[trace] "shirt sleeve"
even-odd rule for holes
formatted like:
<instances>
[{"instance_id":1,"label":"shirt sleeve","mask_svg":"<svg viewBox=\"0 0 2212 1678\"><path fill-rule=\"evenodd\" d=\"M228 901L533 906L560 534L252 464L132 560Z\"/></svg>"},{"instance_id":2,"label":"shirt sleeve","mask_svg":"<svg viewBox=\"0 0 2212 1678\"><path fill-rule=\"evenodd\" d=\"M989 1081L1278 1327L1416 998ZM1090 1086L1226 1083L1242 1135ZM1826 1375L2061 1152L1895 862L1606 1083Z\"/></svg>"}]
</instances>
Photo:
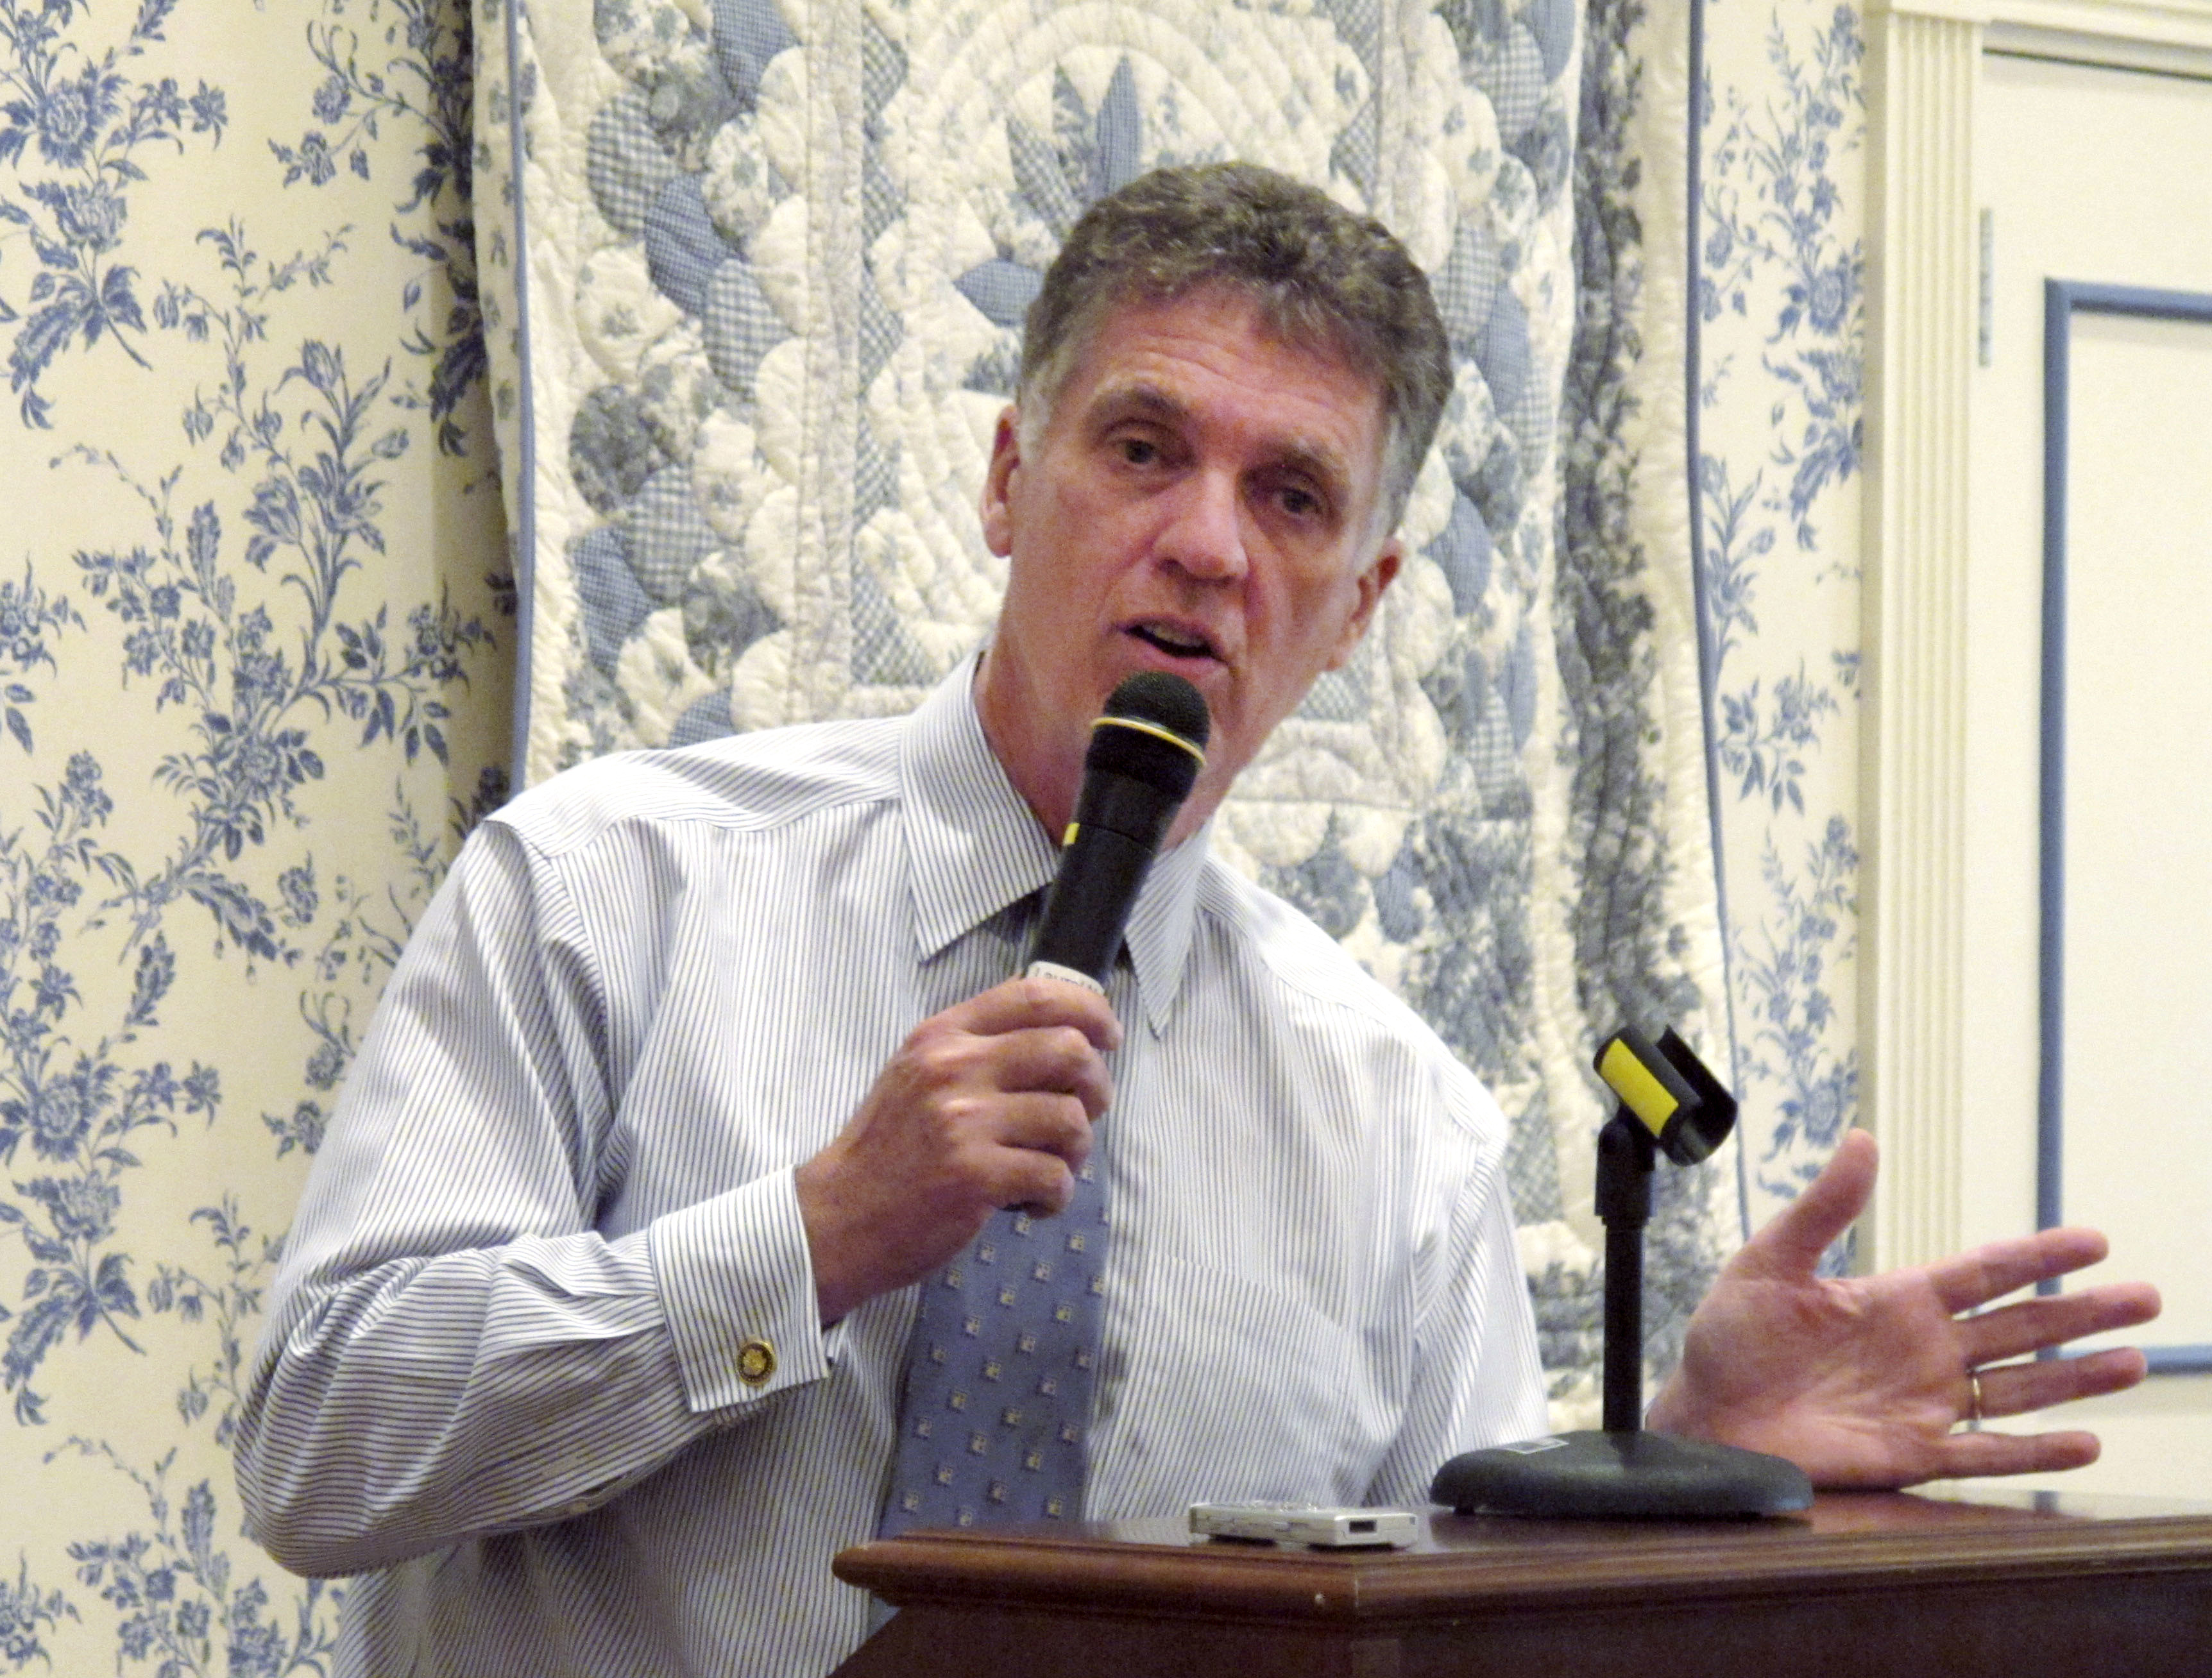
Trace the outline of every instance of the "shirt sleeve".
<instances>
[{"instance_id":1,"label":"shirt sleeve","mask_svg":"<svg viewBox=\"0 0 2212 1678\"><path fill-rule=\"evenodd\" d=\"M236 1463L251 1534L289 1567L325 1575L379 1566L465 1538L581 1514L651 1473L690 1442L827 1373L830 1342L819 1327L805 1232L789 1169L729 1189L613 1240L594 1229L595 1209L618 1178L620 1143L607 1071L605 1000L581 927L557 878L511 829L492 821L473 835L398 963L310 1175L240 1414Z\"/></svg>"},{"instance_id":2,"label":"shirt sleeve","mask_svg":"<svg viewBox=\"0 0 2212 1678\"><path fill-rule=\"evenodd\" d=\"M1419 1507L1426 1503L1436 1469L1454 1456L1486 1446L1540 1436L1548 1431L1547 1407L1531 1302L1516 1245L1503 1154L1506 1121L1473 1077L1455 1067L1444 1098L1470 1154L1450 1217L1449 1236L1418 1321L1414 1382L1401 1429L1370 1487L1368 1503Z\"/></svg>"}]
</instances>

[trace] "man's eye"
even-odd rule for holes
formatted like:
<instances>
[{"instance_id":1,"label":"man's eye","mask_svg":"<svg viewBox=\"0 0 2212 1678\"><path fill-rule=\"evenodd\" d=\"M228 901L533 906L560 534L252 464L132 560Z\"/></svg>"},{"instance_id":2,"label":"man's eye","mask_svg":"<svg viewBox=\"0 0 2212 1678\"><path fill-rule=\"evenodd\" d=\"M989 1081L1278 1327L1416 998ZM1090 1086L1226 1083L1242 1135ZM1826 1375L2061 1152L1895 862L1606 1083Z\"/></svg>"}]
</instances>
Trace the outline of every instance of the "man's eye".
<instances>
[{"instance_id":1,"label":"man's eye","mask_svg":"<svg viewBox=\"0 0 2212 1678\"><path fill-rule=\"evenodd\" d=\"M1323 505L1318 496L1298 486L1286 486L1277 491L1279 505L1287 514L1303 520L1316 517L1323 511Z\"/></svg>"},{"instance_id":2,"label":"man's eye","mask_svg":"<svg viewBox=\"0 0 2212 1678\"><path fill-rule=\"evenodd\" d=\"M1139 437L1124 437L1116 441L1115 446L1125 463L1133 465L1148 465L1158 460L1160 453L1158 445L1148 439Z\"/></svg>"}]
</instances>

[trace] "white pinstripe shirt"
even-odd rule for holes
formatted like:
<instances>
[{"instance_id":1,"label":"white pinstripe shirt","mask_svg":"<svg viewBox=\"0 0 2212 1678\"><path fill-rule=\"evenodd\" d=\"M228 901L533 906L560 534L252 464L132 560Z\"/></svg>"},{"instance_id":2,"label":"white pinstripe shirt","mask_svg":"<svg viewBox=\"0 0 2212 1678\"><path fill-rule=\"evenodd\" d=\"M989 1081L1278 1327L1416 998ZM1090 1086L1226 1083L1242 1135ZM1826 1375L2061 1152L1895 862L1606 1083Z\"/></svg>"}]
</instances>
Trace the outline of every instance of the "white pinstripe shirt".
<instances>
[{"instance_id":1,"label":"white pinstripe shirt","mask_svg":"<svg viewBox=\"0 0 2212 1678\"><path fill-rule=\"evenodd\" d=\"M863 1638L866 1599L829 1574L834 1552L871 1536L884 1492L913 1289L879 1298L821 1331L792 1170L831 1139L914 1024L1017 970L1027 897L1050 879L1055 854L987 747L969 697L969 665L909 719L821 725L590 763L520 798L474 836L398 966L315 1164L277 1282L240 1432L239 1470L252 1531L289 1566L320 1574L367 1570L345 1606L342 1674L811 1675L828 1671ZM1544 1431L1540 1375L1502 1172L1505 1127L1493 1103L1432 1034L1307 921L1206 858L1201 837L1160 860L1138 904L1110 998L1127 1029L1097 1145L1114 1226L1087 1513L1172 1515L1197 1498L1419 1503L1436 1464L1456 1450ZM747 1341L774 1346L774 1373L751 1385L738 1371Z\"/></svg>"}]
</instances>

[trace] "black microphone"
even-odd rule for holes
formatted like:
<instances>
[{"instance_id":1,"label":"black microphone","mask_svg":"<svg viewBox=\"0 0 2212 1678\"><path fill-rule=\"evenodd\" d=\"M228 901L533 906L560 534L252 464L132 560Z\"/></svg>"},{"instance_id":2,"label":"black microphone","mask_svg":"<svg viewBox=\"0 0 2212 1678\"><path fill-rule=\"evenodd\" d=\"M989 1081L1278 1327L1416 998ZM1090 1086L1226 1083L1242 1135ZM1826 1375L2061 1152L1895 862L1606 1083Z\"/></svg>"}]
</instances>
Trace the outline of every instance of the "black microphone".
<instances>
[{"instance_id":1,"label":"black microphone","mask_svg":"<svg viewBox=\"0 0 2212 1678\"><path fill-rule=\"evenodd\" d=\"M1188 680L1165 672L1141 672L1119 683L1093 727L1078 808L1064 837L1060 866L1048 898L1027 973L1064 979L1101 992L1120 945L1126 921L1153 856L1202 766L1211 720L1204 698Z\"/></svg>"}]
</instances>

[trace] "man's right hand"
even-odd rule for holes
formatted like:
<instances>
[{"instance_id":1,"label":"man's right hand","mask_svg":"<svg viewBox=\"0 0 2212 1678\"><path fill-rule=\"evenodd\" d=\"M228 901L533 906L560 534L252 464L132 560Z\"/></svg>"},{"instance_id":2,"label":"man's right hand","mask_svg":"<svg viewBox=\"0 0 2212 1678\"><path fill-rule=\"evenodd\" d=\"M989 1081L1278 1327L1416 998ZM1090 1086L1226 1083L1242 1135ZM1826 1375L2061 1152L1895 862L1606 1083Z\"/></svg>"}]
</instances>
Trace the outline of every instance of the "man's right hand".
<instances>
[{"instance_id":1,"label":"man's right hand","mask_svg":"<svg viewBox=\"0 0 2212 1678\"><path fill-rule=\"evenodd\" d=\"M1119 1046L1122 1031L1104 999L1077 986L1049 979L1015 978L924 1021L906 1040L838 1137L796 1170L797 1197L808 1236L822 1322L833 1322L865 1300L918 1280L942 1266L974 1239L994 1210L1016 1205L1060 1211L1091 1146L1091 1125L1108 1107L1111 1087L1101 1054Z\"/></svg>"}]
</instances>

